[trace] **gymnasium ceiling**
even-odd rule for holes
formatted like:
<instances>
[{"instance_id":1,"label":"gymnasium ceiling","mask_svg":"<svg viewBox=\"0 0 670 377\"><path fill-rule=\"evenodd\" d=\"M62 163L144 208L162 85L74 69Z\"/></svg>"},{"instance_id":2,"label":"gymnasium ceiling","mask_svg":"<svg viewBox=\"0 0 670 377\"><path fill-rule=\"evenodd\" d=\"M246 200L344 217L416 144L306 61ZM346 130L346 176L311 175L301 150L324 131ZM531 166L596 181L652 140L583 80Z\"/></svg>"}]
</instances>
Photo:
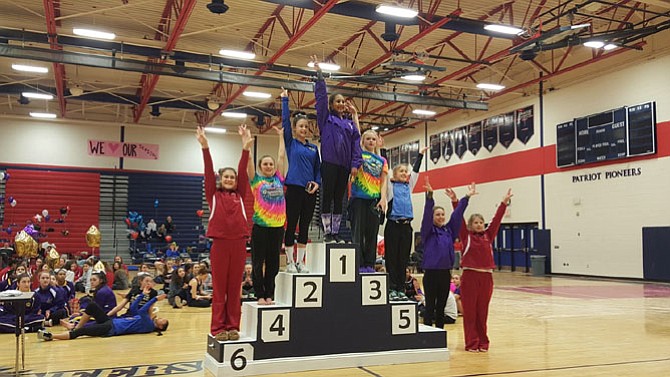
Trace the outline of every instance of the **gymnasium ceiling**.
<instances>
[{"instance_id":1,"label":"gymnasium ceiling","mask_svg":"<svg viewBox=\"0 0 670 377\"><path fill-rule=\"evenodd\" d=\"M219 113L232 108L248 113L246 123L258 123L261 133L278 120L280 85L291 86L291 108L313 112L313 93L299 91L309 86L313 73L307 66L311 54L342 66L329 83L349 89L366 122L383 130L423 123L412 109L436 110L438 120L463 107L471 109L536 93L540 72L550 88L559 88L573 81L615 69L622 64L670 53L670 0L620 1L512 0L505 2L486 0L406 0L399 3L419 11L419 16L408 21L398 20L394 30L373 8L391 0L225 0L228 12L214 15L207 9L212 0L54 0L32 1L0 0L0 114L28 117L30 111L56 112L58 118L175 127L192 127L199 123L231 128L241 121L221 117ZM87 28L116 33L116 38L110 42L75 36L72 28ZM488 23L511 25L524 29L521 36L510 37L482 29ZM256 56L251 62L221 57L219 49L253 50ZM54 100L31 99L29 104L18 104L19 94L24 91L52 92ZM38 74L12 70L14 62L49 67L48 73ZM410 83L398 76L418 69L429 72L422 83ZM581 45L596 38L617 46L607 51ZM246 90L271 93L270 99L251 99L241 94ZM502 91L480 90L474 85L485 82L505 85ZM386 43L381 34L395 30L400 39Z\"/></svg>"}]
</instances>

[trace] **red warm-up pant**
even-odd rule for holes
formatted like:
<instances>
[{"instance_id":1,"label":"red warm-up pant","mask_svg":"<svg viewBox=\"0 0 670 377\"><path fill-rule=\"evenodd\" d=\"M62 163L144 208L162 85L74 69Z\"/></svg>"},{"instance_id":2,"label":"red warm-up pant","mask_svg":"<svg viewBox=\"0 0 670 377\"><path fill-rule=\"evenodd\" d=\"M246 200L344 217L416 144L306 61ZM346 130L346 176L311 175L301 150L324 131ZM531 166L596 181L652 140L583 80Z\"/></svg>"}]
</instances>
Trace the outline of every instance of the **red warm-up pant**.
<instances>
[{"instance_id":1,"label":"red warm-up pant","mask_svg":"<svg viewBox=\"0 0 670 377\"><path fill-rule=\"evenodd\" d=\"M211 334L216 335L225 330L239 330L241 314L241 284L246 256L246 239L230 240L214 239L210 252L210 257L212 273L213 292L211 326Z\"/></svg>"},{"instance_id":2,"label":"red warm-up pant","mask_svg":"<svg viewBox=\"0 0 670 377\"><path fill-rule=\"evenodd\" d=\"M461 300L463 308L463 324L466 350L488 350L489 346L489 339L487 335L487 322L489 306L493 291L493 278L492 273L469 270L465 269L461 278Z\"/></svg>"}]
</instances>

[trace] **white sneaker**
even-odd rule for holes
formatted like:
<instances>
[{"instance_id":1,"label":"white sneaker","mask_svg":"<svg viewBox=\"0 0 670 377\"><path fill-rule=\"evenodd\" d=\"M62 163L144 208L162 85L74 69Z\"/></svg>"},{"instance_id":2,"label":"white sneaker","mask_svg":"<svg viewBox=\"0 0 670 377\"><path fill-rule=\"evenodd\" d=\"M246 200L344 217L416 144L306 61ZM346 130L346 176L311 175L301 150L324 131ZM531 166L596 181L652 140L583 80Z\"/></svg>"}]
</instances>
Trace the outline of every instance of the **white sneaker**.
<instances>
[{"instance_id":1,"label":"white sneaker","mask_svg":"<svg viewBox=\"0 0 670 377\"><path fill-rule=\"evenodd\" d=\"M297 269L295 264L294 263L291 263L287 264L286 272L291 274L299 272L298 271L298 269Z\"/></svg>"},{"instance_id":2,"label":"white sneaker","mask_svg":"<svg viewBox=\"0 0 670 377\"><path fill-rule=\"evenodd\" d=\"M298 272L301 273L307 273L311 272L309 270L306 266L301 263L300 262L297 266Z\"/></svg>"}]
</instances>

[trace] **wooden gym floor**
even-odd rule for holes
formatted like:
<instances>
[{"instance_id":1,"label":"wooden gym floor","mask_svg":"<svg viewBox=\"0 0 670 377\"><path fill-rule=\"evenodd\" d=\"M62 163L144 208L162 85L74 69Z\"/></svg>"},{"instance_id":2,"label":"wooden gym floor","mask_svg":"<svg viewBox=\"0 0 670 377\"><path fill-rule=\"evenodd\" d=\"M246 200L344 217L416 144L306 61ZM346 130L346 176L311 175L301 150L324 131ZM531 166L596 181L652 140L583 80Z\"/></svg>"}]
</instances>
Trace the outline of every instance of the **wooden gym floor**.
<instances>
[{"instance_id":1,"label":"wooden gym floor","mask_svg":"<svg viewBox=\"0 0 670 377\"><path fill-rule=\"evenodd\" d=\"M670 285L567 277L533 277L522 273L500 272L494 276L496 286L490 310L489 333L492 342L490 353L476 354L465 352L463 346L462 320L446 326L451 357L449 362L394 365L295 373L290 376L372 376L395 377L444 376L517 376L524 377L549 376L670 376ZM211 376L203 367L210 312L206 309L193 308L171 309L164 300L160 305L160 315L170 319L170 329L160 338L155 333L108 338L82 338L72 341L39 342L34 334L28 334L26 340L26 367L28 376L133 376L156 375ZM10 375L14 362L14 334L0 334L0 375ZM55 327L54 333L63 328Z\"/></svg>"}]
</instances>

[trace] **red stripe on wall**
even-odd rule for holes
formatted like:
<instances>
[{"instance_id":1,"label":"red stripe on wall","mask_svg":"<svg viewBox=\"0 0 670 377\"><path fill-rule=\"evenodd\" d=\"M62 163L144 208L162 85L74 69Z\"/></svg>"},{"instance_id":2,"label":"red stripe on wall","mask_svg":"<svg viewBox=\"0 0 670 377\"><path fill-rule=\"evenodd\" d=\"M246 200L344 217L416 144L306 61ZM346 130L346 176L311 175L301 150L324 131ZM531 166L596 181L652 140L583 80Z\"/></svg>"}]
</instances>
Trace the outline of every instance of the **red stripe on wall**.
<instances>
[{"instance_id":1,"label":"red stripe on wall","mask_svg":"<svg viewBox=\"0 0 670 377\"><path fill-rule=\"evenodd\" d=\"M464 186L472 182L483 183L508 180L554 173L574 171L624 163L661 158L670 156L670 121L657 124L657 150L656 154L589 164L560 169L556 167L556 148L555 144L544 147L531 149L524 151L512 153L506 155L434 169L421 173L419 181L414 190L415 193L424 191L423 184L426 175L430 178L431 186L435 189Z\"/></svg>"},{"instance_id":2,"label":"red stripe on wall","mask_svg":"<svg viewBox=\"0 0 670 377\"><path fill-rule=\"evenodd\" d=\"M12 208L6 201L4 218L2 226L4 230L0 235L0 239L11 237L12 241L17 232L26 226L28 221L45 209L49 212L51 218L49 222L43 220L40 224L42 236L36 241L40 243L45 242L54 243L59 253L68 253L77 254L83 251L91 252L91 248L86 245L85 234L91 225L98 226L100 202L100 181L99 174L91 173L40 171L8 169L11 177L6 183L5 198L12 196L17 202L17 206ZM71 211L61 224L55 221L61 219L60 208L70 206ZM9 236L6 231L8 227L12 227L12 232ZM70 235L63 235L62 230L68 230ZM47 231L50 227L54 231Z\"/></svg>"}]
</instances>

